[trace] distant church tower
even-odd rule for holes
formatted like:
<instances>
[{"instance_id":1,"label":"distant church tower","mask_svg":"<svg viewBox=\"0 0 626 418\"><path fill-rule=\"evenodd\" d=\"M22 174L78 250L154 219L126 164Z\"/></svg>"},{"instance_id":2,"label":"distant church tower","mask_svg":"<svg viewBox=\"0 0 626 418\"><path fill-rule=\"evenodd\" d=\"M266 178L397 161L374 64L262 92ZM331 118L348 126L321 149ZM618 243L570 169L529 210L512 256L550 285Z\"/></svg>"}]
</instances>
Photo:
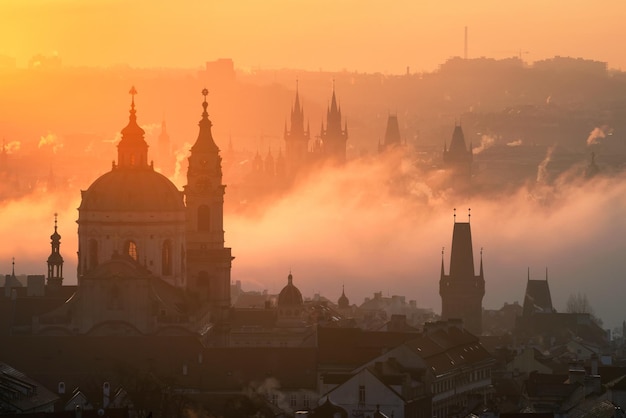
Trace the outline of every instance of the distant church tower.
<instances>
[{"instance_id":1,"label":"distant church tower","mask_svg":"<svg viewBox=\"0 0 626 418\"><path fill-rule=\"evenodd\" d=\"M393 115L389 114L385 134L384 141L381 145L379 142L378 148L379 152L383 152L388 149L401 145L401 137L400 133L398 120L397 115Z\"/></svg>"},{"instance_id":2,"label":"distant church tower","mask_svg":"<svg viewBox=\"0 0 626 418\"><path fill-rule=\"evenodd\" d=\"M166 122L164 119L161 124L161 131L158 138L157 147L158 160L163 174L169 177L173 175L175 171L175 158L172 152L172 149L170 141L170 137L167 131Z\"/></svg>"},{"instance_id":3,"label":"distant church tower","mask_svg":"<svg viewBox=\"0 0 626 418\"><path fill-rule=\"evenodd\" d=\"M440 295L442 299L442 319L461 318L466 329L477 336L482 334L482 300L485 293L485 282L483 272L482 252L481 250L480 271L479 275L475 275L470 223L456 222L456 212L454 225L449 275L445 274L444 268L443 251L442 254L440 284Z\"/></svg>"},{"instance_id":4,"label":"distant church tower","mask_svg":"<svg viewBox=\"0 0 626 418\"><path fill-rule=\"evenodd\" d=\"M472 175L472 166L473 156L472 147L471 143L468 149L466 146L463 130L459 124L454 129L449 148L444 143L443 159L444 167L452 172L453 180L457 183L469 183Z\"/></svg>"},{"instance_id":5,"label":"distant church tower","mask_svg":"<svg viewBox=\"0 0 626 418\"><path fill-rule=\"evenodd\" d=\"M342 122L341 109L337 104L334 86L333 84L333 89L330 108L327 111L327 121L325 130L323 123L320 135L326 157L341 163L346 162L346 150L348 135L347 121L342 130Z\"/></svg>"},{"instance_id":6,"label":"distant church tower","mask_svg":"<svg viewBox=\"0 0 626 418\"><path fill-rule=\"evenodd\" d=\"M213 139L211 131L212 124L208 117L206 96L209 92L205 88L202 92L204 97L202 118L199 123L199 132L197 140L192 147L188 161L187 184L184 188L186 204L186 259L188 287L197 292L204 301L209 303L215 313L224 314L230 306L230 295L231 249L224 246L223 210L225 187L222 183L222 175L220 151Z\"/></svg>"},{"instance_id":7,"label":"distant church tower","mask_svg":"<svg viewBox=\"0 0 626 418\"><path fill-rule=\"evenodd\" d=\"M63 266L64 260L60 253L60 241L61 237L57 230L57 215L55 212L54 232L51 236L51 253L47 261L48 266L47 283L48 287L51 288L57 289L62 286L63 278Z\"/></svg>"},{"instance_id":8,"label":"distant church tower","mask_svg":"<svg viewBox=\"0 0 626 418\"><path fill-rule=\"evenodd\" d=\"M284 136L287 165L287 171L290 176L299 171L306 162L308 153L308 147L310 136L310 131L308 125L306 131L304 127L304 117L303 108L300 103L298 85L296 85L296 93L294 106L292 107L290 121L291 123L290 130L287 130L287 124L285 124Z\"/></svg>"}]
</instances>

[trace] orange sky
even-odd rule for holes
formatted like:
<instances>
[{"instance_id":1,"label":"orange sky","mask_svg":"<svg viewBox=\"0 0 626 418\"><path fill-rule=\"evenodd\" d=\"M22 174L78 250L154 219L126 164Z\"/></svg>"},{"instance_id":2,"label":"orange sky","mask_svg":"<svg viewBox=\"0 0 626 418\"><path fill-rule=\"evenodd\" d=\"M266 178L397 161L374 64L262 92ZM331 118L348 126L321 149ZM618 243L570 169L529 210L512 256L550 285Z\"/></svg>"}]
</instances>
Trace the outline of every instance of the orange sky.
<instances>
[{"instance_id":1,"label":"orange sky","mask_svg":"<svg viewBox=\"0 0 626 418\"><path fill-rule=\"evenodd\" d=\"M463 29L469 27L469 57L486 56L500 58L515 55L522 48L525 60L532 61L557 55L582 57L608 61L611 68L626 68L626 57L621 50L621 40L626 39L626 27L622 21L626 13L626 4L621 0L596 2L576 0L566 2L537 0L514 1L486 0L463 1L367 0L180 0L1 0L0 5L0 54L16 58L18 66L25 66L32 54L58 52L65 65L107 66L123 63L133 66L198 67L205 61L223 57L233 58L237 67L286 68L373 71L403 73L409 65L412 71L431 70L450 56L463 54Z\"/></svg>"}]
</instances>

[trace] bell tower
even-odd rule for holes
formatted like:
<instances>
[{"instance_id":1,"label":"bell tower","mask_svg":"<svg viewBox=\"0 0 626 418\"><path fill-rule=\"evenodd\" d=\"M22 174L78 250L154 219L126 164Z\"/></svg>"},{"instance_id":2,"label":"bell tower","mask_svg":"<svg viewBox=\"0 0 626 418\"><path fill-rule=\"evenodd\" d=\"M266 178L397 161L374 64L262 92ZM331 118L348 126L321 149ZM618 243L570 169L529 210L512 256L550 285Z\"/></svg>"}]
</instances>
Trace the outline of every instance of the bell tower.
<instances>
[{"instance_id":1,"label":"bell tower","mask_svg":"<svg viewBox=\"0 0 626 418\"><path fill-rule=\"evenodd\" d=\"M327 157L339 163L346 163L346 148L348 137L348 133L347 122L345 122L343 129L341 125L342 121L341 107L338 105L335 93L334 80L333 83L333 88L330 106L327 111L327 120L326 129L322 124L320 135L324 150Z\"/></svg>"},{"instance_id":2,"label":"bell tower","mask_svg":"<svg viewBox=\"0 0 626 418\"><path fill-rule=\"evenodd\" d=\"M187 184L184 188L186 207L186 259L188 288L196 292L204 303L208 303L213 313L219 318L223 317L230 306L230 275L232 262L231 249L225 247L223 221L223 211L225 187L222 183L222 173L220 151L213 138L211 130L212 124L208 117L206 97L209 91L205 89L201 92L204 97L202 118L199 123L199 133L196 141L191 149L188 161Z\"/></svg>"},{"instance_id":3,"label":"bell tower","mask_svg":"<svg viewBox=\"0 0 626 418\"><path fill-rule=\"evenodd\" d=\"M295 101L291 111L291 123L290 130L287 130L287 125L285 124L284 136L288 173L292 176L300 170L307 161L308 150L308 146L310 138L310 130L308 126L305 131L304 122L304 116L303 107L300 103L298 81L296 87L296 92Z\"/></svg>"},{"instance_id":4,"label":"bell tower","mask_svg":"<svg viewBox=\"0 0 626 418\"><path fill-rule=\"evenodd\" d=\"M57 215L55 212L54 229L54 233L50 236L51 240L51 253L47 261L48 266L47 283L49 288L59 289L62 285L63 279L63 266L64 260L60 253L60 243L61 237L57 230Z\"/></svg>"},{"instance_id":5,"label":"bell tower","mask_svg":"<svg viewBox=\"0 0 626 418\"><path fill-rule=\"evenodd\" d=\"M442 251L440 283L440 294L442 301L442 311L441 315L443 320L453 319L462 319L466 329L477 336L482 334L482 300L485 293L485 283L483 271L482 250L481 251L480 270L479 274L475 275L471 233L469 218L471 214L468 214L468 222L456 222L456 210L455 208L452 246L449 270L449 274L445 275L443 255Z\"/></svg>"}]
</instances>

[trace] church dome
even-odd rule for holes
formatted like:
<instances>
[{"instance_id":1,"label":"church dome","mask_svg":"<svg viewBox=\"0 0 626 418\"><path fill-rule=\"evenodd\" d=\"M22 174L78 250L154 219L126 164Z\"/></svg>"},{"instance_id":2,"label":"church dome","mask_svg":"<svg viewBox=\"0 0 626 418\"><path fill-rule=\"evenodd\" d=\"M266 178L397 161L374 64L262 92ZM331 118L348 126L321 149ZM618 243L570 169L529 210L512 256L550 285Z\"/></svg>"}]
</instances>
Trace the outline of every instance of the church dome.
<instances>
[{"instance_id":1,"label":"church dome","mask_svg":"<svg viewBox=\"0 0 626 418\"><path fill-rule=\"evenodd\" d=\"M156 212L184 210L183 195L168 178L149 167L141 168L133 168L117 167L95 180L87 190L82 192L82 201L79 210L104 211L128 211L143 212L152 211Z\"/></svg>"},{"instance_id":2,"label":"church dome","mask_svg":"<svg viewBox=\"0 0 626 418\"><path fill-rule=\"evenodd\" d=\"M288 279L288 283L281 291L278 297L278 307L293 306L299 306L303 305L303 300L302 295L299 289L293 285L293 278L292 274L289 274Z\"/></svg>"},{"instance_id":3,"label":"church dome","mask_svg":"<svg viewBox=\"0 0 626 418\"><path fill-rule=\"evenodd\" d=\"M96 179L87 190L82 192L82 201L79 210L98 211L143 212L163 212L184 210L183 195L168 178L154 170L151 164L148 164L148 146L144 138L145 131L137 124L137 119L134 98L137 92L133 85L129 92L132 96L131 106L128 125L121 130L122 138L118 144L118 163L113 165L112 170Z\"/></svg>"}]
</instances>

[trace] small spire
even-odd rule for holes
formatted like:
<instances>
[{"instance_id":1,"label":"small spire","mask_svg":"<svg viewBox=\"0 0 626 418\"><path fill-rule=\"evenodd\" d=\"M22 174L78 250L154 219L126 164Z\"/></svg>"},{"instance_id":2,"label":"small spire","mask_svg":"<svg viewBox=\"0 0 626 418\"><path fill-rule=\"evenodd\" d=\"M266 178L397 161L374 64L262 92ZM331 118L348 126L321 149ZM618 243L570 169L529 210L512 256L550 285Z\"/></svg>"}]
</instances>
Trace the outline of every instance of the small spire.
<instances>
[{"instance_id":1,"label":"small spire","mask_svg":"<svg viewBox=\"0 0 626 418\"><path fill-rule=\"evenodd\" d=\"M546 266L545 273L546 283L548 280L548 269Z\"/></svg>"},{"instance_id":2,"label":"small spire","mask_svg":"<svg viewBox=\"0 0 626 418\"><path fill-rule=\"evenodd\" d=\"M471 208L468 208L468 223L470 222L471 216Z\"/></svg>"},{"instance_id":3,"label":"small spire","mask_svg":"<svg viewBox=\"0 0 626 418\"><path fill-rule=\"evenodd\" d=\"M442 247L441 256L442 254L441 261L441 276L442 278L445 274L444 265L444 253L445 247Z\"/></svg>"},{"instance_id":4,"label":"small spire","mask_svg":"<svg viewBox=\"0 0 626 418\"><path fill-rule=\"evenodd\" d=\"M134 108L134 96L138 93L134 85L133 85L129 91L129 94L132 96L131 103L132 108Z\"/></svg>"},{"instance_id":5,"label":"small spire","mask_svg":"<svg viewBox=\"0 0 626 418\"><path fill-rule=\"evenodd\" d=\"M528 266L527 271L527 281L530 281L530 269Z\"/></svg>"},{"instance_id":6,"label":"small spire","mask_svg":"<svg viewBox=\"0 0 626 418\"><path fill-rule=\"evenodd\" d=\"M12 277L15 277L15 257L12 257Z\"/></svg>"},{"instance_id":7,"label":"small spire","mask_svg":"<svg viewBox=\"0 0 626 418\"><path fill-rule=\"evenodd\" d=\"M456 223L456 208L453 209L454 214L453 215L454 219L454 223Z\"/></svg>"},{"instance_id":8,"label":"small spire","mask_svg":"<svg viewBox=\"0 0 626 418\"><path fill-rule=\"evenodd\" d=\"M55 212L54 215L54 229L56 233L57 231L57 221L58 213Z\"/></svg>"},{"instance_id":9,"label":"small spire","mask_svg":"<svg viewBox=\"0 0 626 418\"><path fill-rule=\"evenodd\" d=\"M129 93L131 96L131 103L130 116L129 118L131 121L136 123L136 113L134 99L135 95L138 94L138 93L134 85L133 85L129 91Z\"/></svg>"},{"instance_id":10,"label":"small spire","mask_svg":"<svg viewBox=\"0 0 626 418\"><path fill-rule=\"evenodd\" d=\"M207 106L208 108L207 97L207 96L209 92L207 88L204 88L201 93L204 97L203 103L202 104L203 108L203 112L202 115L203 119L207 119L208 117Z\"/></svg>"},{"instance_id":11,"label":"small spire","mask_svg":"<svg viewBox=\"0 0 626 418\"><path fill-rule=\"evenodd\" d=\"M483 247L481 247L480 252L480 277L484 277L483 264Z\"/></svg>"}]
</instances>

